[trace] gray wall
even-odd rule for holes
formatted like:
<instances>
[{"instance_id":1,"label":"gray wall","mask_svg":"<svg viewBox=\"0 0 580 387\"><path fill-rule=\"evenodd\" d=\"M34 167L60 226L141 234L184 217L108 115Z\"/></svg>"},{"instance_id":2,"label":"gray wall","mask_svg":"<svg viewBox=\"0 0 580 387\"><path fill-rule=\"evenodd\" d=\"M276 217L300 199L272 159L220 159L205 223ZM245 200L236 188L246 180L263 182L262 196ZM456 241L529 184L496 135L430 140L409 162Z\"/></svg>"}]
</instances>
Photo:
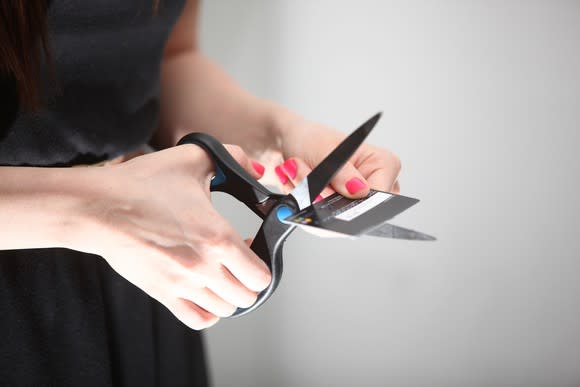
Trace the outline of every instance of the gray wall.
<instances>
[{"instance_id":1,"label":"gray wall","mask_svg":"<svg viewBox=\"0 0 580 387\"><path fill-rule=\"evenodd\" d=\"M578 197L579 180L580 66L580 1L443 1L207 0L203 6L203 48L252 93L275 100L307 116L347 132L379 109L386 113L369 141L396 151L403 158L402 193L423 199L421 203L395 220L399 224L432 233L440 239L435 244L385 240L323 240L300 231L291 236L285 252L285 275L278 293L260 311L242 319L225 321L206 332L215 386L557 386L580 385L580 223ZM248 211L220 196L215 201L244 235L254 234L258 223Z\"/></svg>"}]
</instances>

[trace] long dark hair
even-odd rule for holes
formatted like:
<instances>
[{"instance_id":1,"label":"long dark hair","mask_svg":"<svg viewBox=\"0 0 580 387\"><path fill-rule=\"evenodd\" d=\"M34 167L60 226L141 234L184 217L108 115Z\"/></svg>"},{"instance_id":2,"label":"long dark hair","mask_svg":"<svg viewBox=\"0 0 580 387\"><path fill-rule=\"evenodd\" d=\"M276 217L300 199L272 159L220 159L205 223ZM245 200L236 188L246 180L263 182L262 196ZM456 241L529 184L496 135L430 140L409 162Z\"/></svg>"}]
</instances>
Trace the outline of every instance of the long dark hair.
<instances>
[{"instance_id":1,"label":"long dark hair","mask_svg":"<svg viewBox=\"0 0 580 387\"><path fill-rule=\"evenodd\" d=\"M38 92L37 85L39 77L40 65L43 56L47 62L50 62L50 52L48 48L47 33L47 13L49 0L1 0L0 5L0 73L14 79L18 93L20 105L30 108L38 107Z\"/></svg>"},{"instance_id":2,"label":"long dark hair","mask_svg":"<svg viewBox=\"0 0 580 387\"><path fill-rule=\"evenodd\" d=\"M39 97L38 84L42 59L49 65L50 61L50 52L48 42L48 31L47 13L51 0L0 0L0 76L5 76L15 81L20 107L35 110L39 105ZM160 0L153 0L153 14L157 13L159 6Z\"/></svg>"}]
</instances>

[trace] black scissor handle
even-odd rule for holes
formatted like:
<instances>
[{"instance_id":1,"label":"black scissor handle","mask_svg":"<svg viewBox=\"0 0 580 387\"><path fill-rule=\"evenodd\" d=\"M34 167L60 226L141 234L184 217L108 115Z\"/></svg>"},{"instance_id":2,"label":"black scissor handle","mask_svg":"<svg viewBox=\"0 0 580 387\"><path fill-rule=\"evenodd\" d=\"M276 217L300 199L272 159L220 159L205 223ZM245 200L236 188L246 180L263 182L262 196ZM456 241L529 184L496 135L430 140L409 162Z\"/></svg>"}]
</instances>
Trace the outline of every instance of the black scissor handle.
<instances>
[{"instance_id":1,"label":"black scissor handle","mask_svg":"<svg viewBox=\"0 0 580 387\"><path fill-rule=\"evenodd\" d=\"M294 210L295 204L285 196L272 193L258 182L245 171L220 142L211 136L204 133L190 133L182 138L177 145L188 144L194 144L202 147L213 159L216 165L216 174L211 184L211 191L219 191L232 195L265 220L256 235L250 248L259 257L263 260L271 271L272 279L270 285L258 295L256 302L250 308L238 308L232 317L242 316L256 309L272 296L281 279L283 266L282 253L284 241L290 233L294 230L295 226L281 222L278 211L283 208ZM268 200L275 200L276 204L268 207L266 215L259 204L268 202Z\"/></svg>"},{"instance_id":2,"label":"black scissor handle","mask_svg":"<svg viewBox=\"0 0 580 387\"><path fill-rule=\"evenodd\" d=\"M294 230L296 226L283 223L278 219L278 209L285 206L281 204L273 208L268 215L257 233L250 247L252 251L266 263L270 270L272 278L268 287L258 294L256 302L248 308L238 308L231 317L238 317L246 314L258 308L262 305L271 297L278 286L282 277L283 269L283 259L282 255L284 242L290 233Z\"/></svg>"},{"instance_id":3,"label":"black scissor handle","mask_svg":"<svg viewBox=\"0 0 580 387\"><path fill-rule=\"evenodd\" d=\"M230 194L250 208L252 211L256 212L256 205L265 201L271 197L276 195L271 192L245 171L220 142L208 134L202 133L190 133L182 138L176 145L191 144L195 144L202 147L213 159L216 165L216 174L211 184L211 191L218 191Z\"/></svg>"}]
</instances>

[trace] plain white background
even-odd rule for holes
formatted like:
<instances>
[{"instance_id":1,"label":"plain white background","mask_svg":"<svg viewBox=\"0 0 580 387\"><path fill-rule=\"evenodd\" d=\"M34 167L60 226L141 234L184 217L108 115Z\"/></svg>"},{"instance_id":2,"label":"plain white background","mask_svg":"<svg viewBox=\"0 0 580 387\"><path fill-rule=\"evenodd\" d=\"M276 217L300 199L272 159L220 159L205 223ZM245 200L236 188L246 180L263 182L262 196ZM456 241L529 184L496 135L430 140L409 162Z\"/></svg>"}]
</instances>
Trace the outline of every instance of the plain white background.
<instances>
[{"instance_id":1,"label":"plain white background","mask_svg":"<svg viewBox=\"0 0 580 387\"><path fill-rule=\"evenodd\" d=\"M580 384L580 254L578 190L579 186L580 60L580 3L576 1L449 1L213 0L202 3L202 44L204 51L254 94L280 102L306 116L348 132L379 109L386 113L368 141L395 150L403 160L402 193L422 199L421 203L396 219L396 223L437 235L439 242L425 243L374 239L348 240L319 239L298 230L286 244L284 278L275 296L258 312L237 320L226 320L207 331L208 352L215 386L571 386ZM253 214L223 195L215 203L246 237L253 234L259 224Z\"/></svg>"}]
</instances>

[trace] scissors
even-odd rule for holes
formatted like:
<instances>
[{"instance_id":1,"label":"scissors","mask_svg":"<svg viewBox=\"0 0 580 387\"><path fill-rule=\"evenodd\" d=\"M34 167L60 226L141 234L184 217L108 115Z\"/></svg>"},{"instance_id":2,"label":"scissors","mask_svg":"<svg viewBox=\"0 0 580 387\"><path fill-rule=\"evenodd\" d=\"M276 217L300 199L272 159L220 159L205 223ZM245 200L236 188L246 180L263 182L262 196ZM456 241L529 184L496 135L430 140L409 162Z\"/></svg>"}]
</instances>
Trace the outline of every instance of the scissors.
<instances>
[{"instance_id":1,"label":"scissors","mask_svg":"<svg viewBox=\"0 0 580 387\"><path fill-rule=\"evenodd\" d=\"M255 303L247 308L238 308L231 317L237 317L245 315L257 309L271 297L278 286L282 277L283 265L282 253L285 240L297 226L284 220L311 205L337 172L350 158L366 138L381 117L381 113L377 113L353 132L341 143L287 195L273 193L252 177L242 168L219 141L205 133L191 133L183 137L176 145L193 144L200 146L211 155L215 163L215 175L212 180L210 190L227 193L240 201L261 218L263 222L250 247L253 252L266 263L271 272L272 278L270 285L259 294ZM422 233L389 224L385 224L380 230L370 234L376 236L401 239L422 240L431 240L435 238Z\"/></svg>"}]
</instances>

